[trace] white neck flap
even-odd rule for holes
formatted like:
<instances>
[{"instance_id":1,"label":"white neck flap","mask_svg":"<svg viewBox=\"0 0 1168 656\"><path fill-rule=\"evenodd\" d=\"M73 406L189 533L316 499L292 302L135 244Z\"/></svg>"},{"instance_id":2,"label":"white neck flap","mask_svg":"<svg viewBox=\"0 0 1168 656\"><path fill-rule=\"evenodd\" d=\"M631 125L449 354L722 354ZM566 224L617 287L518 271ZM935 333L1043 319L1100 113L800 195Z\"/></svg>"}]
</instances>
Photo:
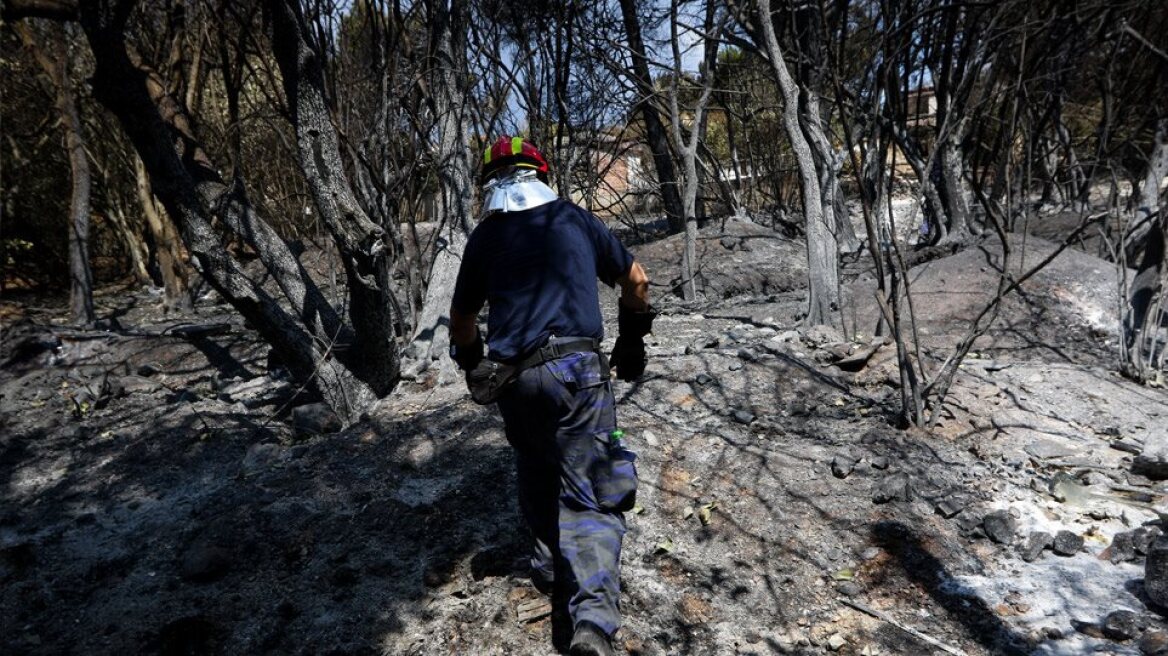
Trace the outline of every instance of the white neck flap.
<instances>
[{"instance_id":1,"label":"white neck flap","mask_svg":"<svg viewBox=\"0 0 1168 656\"><path fill-rule=\"evenodd\" d=\"M558 198L557 194L551 188L536 177L536 172L531 170L519 170L507 176L495 179L488 183L484 189L483 218L498 212L514 212L530 209L549 203Z\"/></svg>"}]
</instances>

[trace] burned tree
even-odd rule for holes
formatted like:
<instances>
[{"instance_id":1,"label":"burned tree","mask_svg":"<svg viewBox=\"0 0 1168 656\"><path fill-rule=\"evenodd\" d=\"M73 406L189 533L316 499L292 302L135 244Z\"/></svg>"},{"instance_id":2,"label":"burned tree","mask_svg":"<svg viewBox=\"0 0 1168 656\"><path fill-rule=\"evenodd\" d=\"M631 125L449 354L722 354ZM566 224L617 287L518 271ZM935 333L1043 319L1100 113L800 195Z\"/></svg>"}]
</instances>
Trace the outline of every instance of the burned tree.
<instances>
[{"instance_id":1,"label":"burned tree","mask_svg":"<svg viewBox=\"0 0 1168 656\"><path fill-rule=\"evenodd\" d=\"M94 55L93 95L117 117L141 159L157 198L180 226L184 241L202 275L272 346L296 377L317 389L345 422L354 421L372 402L390 391L398 379L398 351L393 331L392 300L381 228L369 221L355 201L346 179L323 85L320 54L299 3L266 2L265 9L274 26L273 52L284 78L285 95L297 137L299 161L319 210L341 255L348 284L349 323L344 322L280 236L253 208L240 185L241 174L230 184L225 183L201 143L183 102L172 95L157 73L137 53L127 39L136 3L104 1L65 7L57 18L78 16ZM255 251L283 296L277 299L247 275L224 246L216 221ZM19 17L20 7L5 7ZM32 2L29 12L41 9Z\"/></svg>"}]
</instances>

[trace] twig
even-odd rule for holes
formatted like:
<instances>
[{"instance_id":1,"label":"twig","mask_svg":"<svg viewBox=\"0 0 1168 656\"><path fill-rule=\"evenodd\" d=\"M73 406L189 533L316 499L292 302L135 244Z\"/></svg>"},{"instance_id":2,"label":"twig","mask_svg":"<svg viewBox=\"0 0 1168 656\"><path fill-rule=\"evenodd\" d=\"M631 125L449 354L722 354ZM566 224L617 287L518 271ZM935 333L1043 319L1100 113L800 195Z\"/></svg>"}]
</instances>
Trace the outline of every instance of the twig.
<instances>
[{"instance_id":1,"label":"twig","mask_svg":"<svg viewBox=\"0 0 1168 656\"><path fill-rule=\"evenodd\" d=\"M854 601L842 598L838 600L844 604L886 622L895 627L945 652L957 656L968 656L965 652L959 649L945 644L917 630L902 624L887 614Z\"/></svg>"}]
</instances>

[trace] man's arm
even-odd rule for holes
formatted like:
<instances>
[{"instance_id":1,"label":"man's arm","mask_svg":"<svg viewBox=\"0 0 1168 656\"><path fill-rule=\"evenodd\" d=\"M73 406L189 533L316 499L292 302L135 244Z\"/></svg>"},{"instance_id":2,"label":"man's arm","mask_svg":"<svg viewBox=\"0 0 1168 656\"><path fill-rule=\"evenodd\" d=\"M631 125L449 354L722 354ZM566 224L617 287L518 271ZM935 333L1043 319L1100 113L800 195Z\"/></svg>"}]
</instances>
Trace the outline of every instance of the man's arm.
<instances>
[{"instance_id":1,"label":"man's arm","mask_svg":"<svg viewBox=\"0 0 1168 656\"><path fill-rule=\"evenodd\" d=\"M649 280L643 268L638 262L633 261L628 272L616 280L621 288L620 304L635 312L646 312L649 308ZM453 313L452 315L452 327L453 325Z\"/></svg>"},{"instance_id":2,"label":"man's arm","mask_svg":"<svg viewBox=\"0 0 1168 656\"><path fill-rule=\"evenodd\" d=\"M609 362L616 370L618 379L634 381L642 375L648 362L643 339L651 330L651 325L656 313L649 303L648 278L644 270L637 262L633 261L628 272L615 281L621 286L621 294L618 306L618 334Z\"/></svg>"},{"instance_id":3,"label":"man's arm","mask_svg":"<svg viewBox=\"0 0 1168 656\"><path fill-rule=\"evenodd\" d=\"M450 318L450 330L451 340L453 344L459 347L465 347L469 346L476 340L477 332L476 320L477 316L474 314L463 314L451 306L449 314Z\"/></svg>"}]
</instances>

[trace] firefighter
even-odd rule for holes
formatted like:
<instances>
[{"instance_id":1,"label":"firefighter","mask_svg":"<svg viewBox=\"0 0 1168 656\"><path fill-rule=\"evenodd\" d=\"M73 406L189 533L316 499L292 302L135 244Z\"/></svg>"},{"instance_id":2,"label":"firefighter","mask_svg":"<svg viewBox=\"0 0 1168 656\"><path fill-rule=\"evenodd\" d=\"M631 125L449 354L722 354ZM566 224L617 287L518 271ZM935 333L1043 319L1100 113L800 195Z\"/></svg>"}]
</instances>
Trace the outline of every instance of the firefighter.
<instances>
[{"instance_id":1,"label":"firefighter","mask_svg":"<svg viewBox=\"0 0 1168 656\"><path fill-rule=\"evenodd\" d=\"M637 380L647 363L643 339L650 331L655 312L649 304L647 275L629 252L595 215L557 196L546 183L549 164L537 148L520 138L503 136L484 153L480 181L483 186L483 218L468 239L451 306L451 356L466 374L475 401L497 404L516 457L519 505L533 539L531 562L533 584L543 592L555 591L567 598L574 631L569 653L575 656L612 654L611 638L620 625L620 548L625 529L624 512L633 508L636 485L634 455L624 447L617 424L609 362L622 380ZM598 350L604 333L596 279L611 287L620 285L618 335L610 360ZM486 343L477 328L477 316L485 303L489 305Z\"/></svg>"}]
</instances>

